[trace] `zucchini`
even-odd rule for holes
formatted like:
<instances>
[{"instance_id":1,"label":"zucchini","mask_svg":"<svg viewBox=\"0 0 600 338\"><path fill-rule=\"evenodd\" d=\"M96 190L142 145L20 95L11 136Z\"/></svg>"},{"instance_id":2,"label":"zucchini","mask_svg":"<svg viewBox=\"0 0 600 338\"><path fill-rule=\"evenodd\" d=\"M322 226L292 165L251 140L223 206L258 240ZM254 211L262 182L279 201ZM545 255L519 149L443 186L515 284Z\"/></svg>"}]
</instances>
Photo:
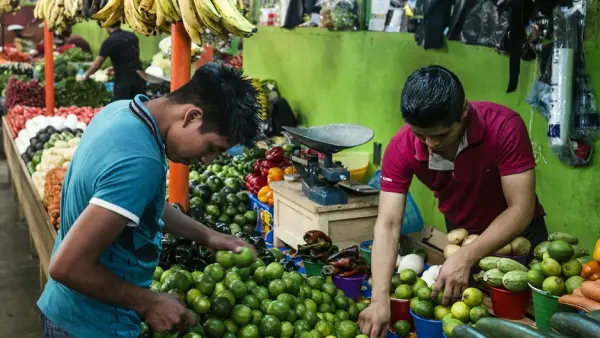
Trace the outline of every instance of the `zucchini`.
<instances>
[{"instance_id":1,"label":"zucchini","mask_svg":"<svg viewBox=\"0 0 600 338\"><path fill-rule=\"evenodd\" d=\"M491 338L548 338L549 336L527 325L491 317L487 317L479 320L475 325L476 329Z\"/></svg>"},{"instance_id":2,"label":"zucchini","mask_svg":"<svg viewBox=\"0 0 600 338\"><path fill-rule=\"evenodd\" d=\"M593 319L581 315L577 313L570 313L558 312L553 315L550 322L551 328L556 331L571 338L600 338L600 323Z\"/></svg>"},{"instance_id":3,"label":"zucchini","mask_svg":"<svg viewBox=\"0 0 600 338\"><path fill-rule=\"evenodd\" d=\"M452 334L453 338L489 338L489 336L482 333L475 328L469 325L459 325L453 330Z\"/></svg>"},{"instance_id":4,"label":"zucchini","mask_svg":"<svg viewBox=\"0 0 600 338\"><path fill-rule=\"evenodd\" d=\"M588 313L587 312L587 316L599 322L600 324L600 310L594 310L596 311L592 311Z\"/></svg>"}]
</instances>

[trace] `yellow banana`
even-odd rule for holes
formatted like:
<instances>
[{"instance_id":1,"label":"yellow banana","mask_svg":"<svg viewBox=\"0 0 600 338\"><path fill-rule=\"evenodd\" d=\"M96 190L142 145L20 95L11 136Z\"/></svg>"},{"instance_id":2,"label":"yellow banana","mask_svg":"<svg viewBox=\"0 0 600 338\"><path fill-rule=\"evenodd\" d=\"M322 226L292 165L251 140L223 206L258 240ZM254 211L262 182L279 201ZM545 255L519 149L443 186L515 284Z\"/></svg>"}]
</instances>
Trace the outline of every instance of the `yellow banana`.
<instances>
[{"instance_id":1,"label":"yellow banana","mask_svg":"<svg viewBox=\"0 0 600 338\"><path fill-rule=\"evenodd\" d=\"M222 20L214 21L211 17L198 15L201 21L202 25L209 29L211 31L215 34L224 38L227 37L227 30L223 28L219 22Z\"/></svg>"},{"instance_id":2,"label":"yellow banana","mask_svg":"<svg viewBox=\"0 0 600 338\"><path fill-rule=\"evenodd\" d=\"M156 26L160 28L160 27L164 26L166 22L166 18L163 13L162 8L159 2L160 1L155 0L154 2L157 7L156 14Z\"/></svg>"},{"instance_id":3,"label":"yellow banana","mask_svg":"<svg viewBox=\"0 0 600 338\"><path fill-rule=\"evenodd\" d=\"M117 9L121 4L123 0L109 0L106 5L97 12L96 13L92 15L92 18L96 20L103 21L107 20Z\"/></svg>"},{"instance_id":4,"label":"yellow banana","mask_svg":"<svg viewBox=\"0 0 600 338\"><path fill-rule=\"evenodd\" d=\"M250 36L257 31L256 27L249 22L229 0L213 0L213 3L221 15L222 19L221 24L230 32L235 35L247 37Z\"/></svg>"},{"instance_id":5,"label":"yellow banana","mask_svg":"<svg viewBox=\"0 0 600 338\"><path fill-rule=\"evenodd\" d=\"M123 1L120 1L120 4L115 10L101 25L104 28L110 27L118 22L122 19L124 12L123 14L124 6Z\"/></svg>"},{"instance_id":6,"label":"yellow banana","mask_svg":"<svg viewBox=\"0 0 600 338\"><path fill-rule=\"evenodd\" d=\"M139 8L140 12L148 12L152 6L152 4L153 0L141 0Z\"/></svg>"},{"instance_id":7,"label":"yellow banana","mask_svg":"<svg viewBox=\"0 0 600 338\"><path fill-rule=\"evenodd\" d=\"M160 3L160 8L162 8L164 16L168 22L174 23L181 20L180 16L173 6L173 3L169 0L154 0Z\"/></svg>"},{"instance_id":8,"label":"yellow banana","mask_svg":"<svg viewBox=\"0 0 600 338\"><path fill-rule=\"evenodd\" d=\"M198 15L201 18L209 18L218 23L221 18L221 16L215 7L211 0L194 0L194 4Z\"/></svg>"},{"instance_id":9,"label":"yellow banana","mask_svg":"<svg viewBox=\"0 0 600 338\"><path fill-rule=\"evenodd\" d=\"M192 42L200 46L202 45L202 39L200 33L204 31L201 26L196 12L195 7L191 0L178 0L179 7L181 11L183 20L184 26L190 37Z\"/></svg>"},{"instance_id":10,"label":"yellow banana","mask_svg":"<svg viewBox=\"0 0 600 338\"><path fill-rule=\"evenodd\" d=\"M153 27L149 27L135 14L137 14L134 2L133 0L125 0L124 7L124 12L127 23L131 26L132 29L141 34L147 36L152 35L154 31Z\"/></svg>"},{"instance_id":11,"label":"yellow banana","mask_svg":"<svg viewBox=\"0 0 600 338\"><path fill-rule=\"evenodd\" d=\"M152 0L152 5L149 11L148 12L152 15L156 15L157 10L156 7L157 9L156 1L154 0Z\"/></svg>"},{"instance_id":12,"label":"yellow banana","mask_svg":"<svg viewBox=\"0 0 600 338\"><path fill-rule=\"evenodd\" d=\"M178 0L165 0L171 3L178 16L181 18L183 18L180 6Z\"/></svg>"}]
</instances>

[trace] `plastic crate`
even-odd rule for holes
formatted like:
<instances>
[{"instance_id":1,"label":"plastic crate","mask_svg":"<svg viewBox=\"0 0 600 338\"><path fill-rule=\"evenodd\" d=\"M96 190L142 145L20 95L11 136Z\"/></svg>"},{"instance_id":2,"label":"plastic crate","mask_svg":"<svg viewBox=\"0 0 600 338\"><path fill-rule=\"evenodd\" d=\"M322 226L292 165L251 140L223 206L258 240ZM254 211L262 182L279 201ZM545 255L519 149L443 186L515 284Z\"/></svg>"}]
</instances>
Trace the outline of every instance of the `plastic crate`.
<instances>
[{"instance_id":1,"label":"plastic crate","mask_svg":"<svg viewBox=\"0 0 600 338\"><path fill-rule=\"evenodd\" d=\"M273 207L270 206L259 201L256 196L251 194L250 197L250 206L252 210L256 211L257 215L257 224L256 231L261 234L262 237L267 245L272 247L274 243L273 228L273 222L274 216Z\"/></svg>"}]
</instances>

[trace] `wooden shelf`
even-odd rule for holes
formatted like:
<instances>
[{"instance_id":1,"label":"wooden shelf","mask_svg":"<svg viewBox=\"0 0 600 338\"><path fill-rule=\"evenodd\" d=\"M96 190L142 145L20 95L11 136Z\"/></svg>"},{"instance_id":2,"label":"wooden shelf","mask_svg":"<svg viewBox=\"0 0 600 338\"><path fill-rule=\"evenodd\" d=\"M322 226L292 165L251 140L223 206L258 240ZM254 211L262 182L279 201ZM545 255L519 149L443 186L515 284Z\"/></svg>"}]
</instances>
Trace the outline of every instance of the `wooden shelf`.
<instances>
[{"instance_id":1,"label":"wooden shelf","mask_svg":"<svg viewBox=\"0 0 600 338\"><path fill-rule=\"evenodd\" d=\"M47 280L49 263L55 240L57 236L57 232L50 223L48 215L42 201L34 187L32 179L27 170L26 166L17 150L15 142L7 125L5 117L3 117L2 122L3 146L8 165L9 175L12 184L14 196L19 205L19 214L24 217L28 225L31 238L40 262L40 279L41 286L42 288Z\"/></svg>"}]
</instances>

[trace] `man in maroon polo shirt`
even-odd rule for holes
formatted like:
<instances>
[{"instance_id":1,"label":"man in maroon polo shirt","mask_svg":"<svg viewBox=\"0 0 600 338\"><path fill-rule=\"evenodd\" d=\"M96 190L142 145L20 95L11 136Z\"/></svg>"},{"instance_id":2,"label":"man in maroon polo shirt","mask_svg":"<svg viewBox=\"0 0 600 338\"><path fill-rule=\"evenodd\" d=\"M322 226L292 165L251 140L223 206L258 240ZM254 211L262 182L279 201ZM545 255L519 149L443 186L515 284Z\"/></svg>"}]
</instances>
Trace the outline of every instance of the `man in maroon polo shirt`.
<instances>
[{"instance_id":1,"label":"man in maroon polo shirt","mask_svg":"<svg viewBox=\"0 0 600 338\"><path fill-rule=\"evenodd\" d=\"M543 207L539 204L535 191L535 162L527 130L520 116L509 108L489 102L471 102L466 100L463 88L458 78L448 70L437 65L418 69L408 79L402 92L401 111L406 124L391 140L385 151L381 173L381 187L378 218L376 222L372 258L373 289L371 306L361 313L359 320L361 331L373 338L383 336L390 324L390 283L396 258L406 198L413 175L434 192L439 202L439 210L445 215L448 231L459 227L480 235L475 241L460 249L444 262L433 291L434 296L443 289L445 304L452 299L459 299L468 284L471 268L482 257L492 254L520 235L529 239L534 246L547 238Z\"/></svg>"}]
</instances>

